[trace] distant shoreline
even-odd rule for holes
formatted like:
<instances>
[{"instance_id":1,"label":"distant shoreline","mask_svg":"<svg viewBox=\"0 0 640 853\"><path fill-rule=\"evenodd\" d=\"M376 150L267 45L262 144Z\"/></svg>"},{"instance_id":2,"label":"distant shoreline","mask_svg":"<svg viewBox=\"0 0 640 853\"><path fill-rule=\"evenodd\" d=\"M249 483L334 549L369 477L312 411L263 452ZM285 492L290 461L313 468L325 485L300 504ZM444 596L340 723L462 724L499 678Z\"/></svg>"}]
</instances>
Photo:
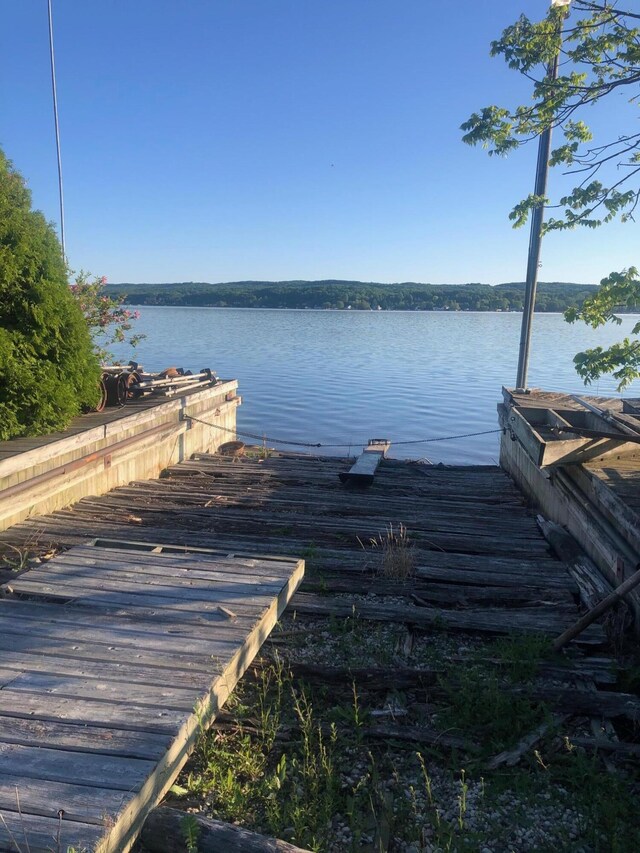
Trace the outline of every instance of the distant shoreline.
<instances>
[{"instance_id":1,"label":"distant shoreline","mask_svg":"<svg viewBox=\"0 0 640 853\"><path fill-rule=\"evenodd\" d=\"M473 283L462 285L439 285L416 283L385 284L334 280L274 282L256 281L222 283L190 282L159 284L121 284L107 285L106 292L110 295L124 295L127 304L183 307L240 308L363 311L405 311L510 313L523 311L525 283L520 282L491 285ZM585 298L594 292L595 285L560 282L542 282L538 285L536 308L538 312L561 313L570 307L580 306Z\"/></svg>"}]
</instances>

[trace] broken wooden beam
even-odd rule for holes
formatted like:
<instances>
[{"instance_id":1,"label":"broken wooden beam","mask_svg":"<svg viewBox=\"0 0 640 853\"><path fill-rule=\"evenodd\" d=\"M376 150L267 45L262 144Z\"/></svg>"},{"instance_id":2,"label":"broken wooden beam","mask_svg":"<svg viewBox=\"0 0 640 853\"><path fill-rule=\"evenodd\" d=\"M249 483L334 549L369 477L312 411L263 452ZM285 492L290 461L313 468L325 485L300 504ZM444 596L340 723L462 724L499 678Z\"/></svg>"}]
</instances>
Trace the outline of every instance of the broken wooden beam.
<instances>
[{"instance_id":1,"label":"broken wooden beam","mask_svg":"<svg viewBox=\"0 0 640 853\"><path fill-rule=\"evenodd\" d=\"M494 770L503 765L510 767L516 766L525 754L541 740L550 730L559 726L567 719L568 714L554 714L547 720L543 721L543 723L534 730L523 737L516 746L508 750L501 752L493 757L487 764L487 769Z\"/></svg>"},{"instance_id":2,"label":"broken wooden beam","mask_svg":"<svg viewBox=\"0 0 640 853\"><path fill-rule=\"evenodd\" d=\"M591 609L612 592L613 588L595 564L586 554L575 539L562 526L546 519L541 515L537 515L537 523L545 538L558 558L564 562L579 588L580 598L586 608Z\"/></svg>"},{"instance_id":3,"label":"broken wooden beam","mask_svg":"<svg viewBox=\"0 0 640 853\"><path fill-rule=\"evenodd\" d=\"M563 632L554 642L552 647L554 651L558 651L573 639L577 637L599 617L615 604L620 602L624 596L640 584L640 570L636 570L636 572L616 588L613 592L587 613L572 626Z\"/></svg>"},{"instance_id":4,"label":"broken wooden beam","mask_svg":"<svg viewBox=\"0 0 640 853\"><path fill-rule=\"evenodd\" d=\"M363 451L349 471L339 473L339 478L342 484L346 486L365 488L370 486L373 482L375 473L378 466L386 454L392 443L385 439L370 439Z\"/></svg>"}]
</instances>

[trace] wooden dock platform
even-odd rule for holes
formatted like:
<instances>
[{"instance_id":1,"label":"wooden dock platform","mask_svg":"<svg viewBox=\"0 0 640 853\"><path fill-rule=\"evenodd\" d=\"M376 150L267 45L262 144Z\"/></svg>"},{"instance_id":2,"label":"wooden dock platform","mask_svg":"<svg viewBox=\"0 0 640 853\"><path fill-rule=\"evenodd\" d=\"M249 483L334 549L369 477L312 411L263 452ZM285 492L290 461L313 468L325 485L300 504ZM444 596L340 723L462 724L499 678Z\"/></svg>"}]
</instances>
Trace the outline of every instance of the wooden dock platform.
<instances>
[{"instance_id":1,"label":"wooden dock platform","mask_svg":"<svg viewBox=\"0 0 640 853\"><path fill-rule=\"evenodd\" d=\"M131 400L122 408L112 407L98 413L88 413L75 418L65 431L32 438L17 438L0 442L0 532L30 516L42 515L73 503L85 496L101 494L133 480L155 477L167 466L189 457L196 451L214 451L235 432L236 410L241 401L237 394L238 383L234 380L218 380L170 397L152 396Z\"/></svg>"},{"instance_id":2,"label":"wooden dock platform","mask_svg":"<svg viewBox=\"0 0 640 853\"><path fill-rule=\"evenodd\" d=\"M402 617L424 627L441 625L460 630L502 633L535 631L554 637L576 620L576 587L562 563L552 557L531 511L510 478L496 466L434 466L387 459L379 469L371 489L363 493L344 490L338 477L350 464L341 459L278 452L263 460L256 456L237 461L203 453L170 468L162 479L128 484L101 497L84 499L72 508L16 525L3 536L5 541L21 548L31 543L63 549L91 538L132 539L216 548L243 554L282 554L306 558L307 580L291 604L302 612L353 611L392 621L399 615L378 598L367 597L370 578L381 558L380 550L372 545L392 525L405 524L415 553L416 576L410 585L388 583L388 593L412 606ZM603 632L597 625L583 635L582 641L601 642ZM411 596L418 596L427 607L418 605Z\"/></svg>"},{"instance_id":3,"label":"wooden dock platform","mask_svg":"<svg viewBox=\"0 0 640 853\"><path fill-rule=\"evenodd\" d=\"M385 459L368 491L346 491L338 478L352 461L290 453L250 453L238 460L202 453L169 468L161 479L133 482L98 497L86 497L70 508L13 525L2 537L7 556L51 551L57 555L11 581L12 597L0 602L0 717L0 810L14 834L20 828L15 786L38 849L57 832L60 808L64 841L102 850L126 850L147 812L167 788L192 746L201 713L198 702L214 715L285 607L310 617L347 618L396 623L411 631L455 631L487 636L533 634L554 638L577 620L578 588L563 563L553 557L520 491L498 466L438 466ZM415 556L415 572L406 581L381 576L380 537L404 524ZM620 702L607 711L605 692L576 693L572 688L553 696L560 707L602 708L605 715L619 712ZM571 656L571 672L596 683L611 682L608 659ZM606 640L603 627L595 623L577 639L582 649L599 649ZM299 557L306 562L305 581L291 598L303 571ZM0 826L0 849L7 849L7 830Z\"/></svg>"},{"instance_id":4,"label":"wooden dock platform","mask_svg":"<svg viewBox=\"0 0 640 853\"><path fill-rule=\"evenodd\" d=\"M19 576L4 588L8 597L0 598L0 850L58 851L81 850L122 853L130 848L147 814L169 788L187 758L202 727L212 720L269 634L304 575L303 560L267 557L257 559L220 552L96 542L74 547Z\"/></svg>"}]
</instances>

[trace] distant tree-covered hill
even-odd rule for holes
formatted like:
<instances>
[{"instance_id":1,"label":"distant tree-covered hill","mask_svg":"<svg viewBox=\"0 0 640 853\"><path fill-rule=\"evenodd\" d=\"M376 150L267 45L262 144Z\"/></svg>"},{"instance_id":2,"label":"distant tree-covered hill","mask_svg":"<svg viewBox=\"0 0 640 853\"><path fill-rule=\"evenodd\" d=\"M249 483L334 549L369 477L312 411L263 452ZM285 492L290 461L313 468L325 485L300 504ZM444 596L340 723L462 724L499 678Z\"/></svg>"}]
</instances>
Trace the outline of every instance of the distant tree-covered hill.
<instances>
[{"instance_id":1,"label":"distant tree-covered hill","mask_svg":"<svg viewBox=\"0 0 640 853\"><path fill-rule=\"evenodd\" d=\"M219 283L189 282L158 284L127 283L107 285L108 294L127 294L127 303L141 305L229 307L238 308L392 310L506 311L523 309L524 283L506 283L495 286L478 283L458 285L405 282L391 284L336 280L284 282L248 281ZM585 296L593 292L594 285L552 282L539 284L535 310L551 312L564 311L567 307L580 305Z\"/></svg>"}]
</instances>

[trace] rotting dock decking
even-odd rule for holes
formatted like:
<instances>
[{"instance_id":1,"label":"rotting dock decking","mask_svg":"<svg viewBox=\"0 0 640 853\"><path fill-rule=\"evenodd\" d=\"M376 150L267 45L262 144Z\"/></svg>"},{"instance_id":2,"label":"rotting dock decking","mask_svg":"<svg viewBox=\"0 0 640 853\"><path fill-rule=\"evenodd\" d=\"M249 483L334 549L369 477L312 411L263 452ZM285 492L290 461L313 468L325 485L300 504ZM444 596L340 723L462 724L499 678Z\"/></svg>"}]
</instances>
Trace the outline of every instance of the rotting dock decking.
<instances>
[{"instance_id":1,"label":"rotting dock decking","mask_svg":"<svg viewBox=\"0 0 640 853\"><path fill-rule=\"evenodd\" d=\"M292 604L301 612L326 612L327 608L368 611L370 618L395 619L390 609L367 600L370 568L379 561L379 552L371 543L391 525L405 524L416 552L417 577L409 586L390 582L386 592L414 604L406 618L422 628L443 623L449 628L504 633L535 630L552 636L566 628L576 617L573 582L561 563L550 556L547 545L519 491L505 473L495 466L439 467L386 459L371 489L363 493L344 490L337 475L348 466L341 459L277 453L264 460L257 457L236 461L204 454L170 468L162 479L129 484L101 497L84 499L72 508L18 524L6 532L3 540L14 545L65 548L93 538L174 543L247 554L280 554L305 558L310 578ZM602 631L597 626L581 637L584 642L601 642ZM324 591L335 595L318 594L318 576L325 575ZM415 603L416 594L428 607Z\"/></svg>"},{"instance_id":2,"label":"rotting dock decking","mask_svg":"<svg viewBox=\"0 0 640 853\"><path fill-rule=\"evenodd\" d=\"M20 523L2 534L4 543L38 552L53 547L59 555L22 575L10 585L18 594L36 598L36 602L2 600L0 613L23 613L25 628L0 632L0 669L6 683L0 697L19 694L31 726L40 732L39 745L64 751L69 703L96 707L95 694L114 672L115 694L96 704L102 711L113 706L121 716L109 729L127 737L122 754L128 762L149 762L118 777L103 768L98 779L113 778L111 797L135 800L144 772L148 777L159 758L131 752L131 739L149 717L156 724L143 736L170 739L178 714L189 715L185 690L201 696L209 684L198 681L187 659L204 651L201 636L218 635L192 581L197 548L216 548L227 562L257 560L255 573L268 579L277 554L306 560L308 576L289 606L300 613L396 622L422 630L454 630L492 635L534 633L555 637L576 620L575 587L563 564L551 557L532 513L507 475L495 466L440 467L386 459L368 492L345 491L337 475L349 465L340 459L278 452L262 459L258 454L236 461L204 454L170 468L162 479L129 484L100 497L82 499L75 507ZM380 552L371 542L399 523L406 525L416 555L416 576L405 583L379 577ZM226 603L222 606L236 616L213 614L238 646L229 649L229 661L238 651L260 609L238 607L236 595ZM567 702L588 712L599 708L600 697L611 698L611 709L602 701L602 713L613 717L619 708L618 694L583 692L582 706L571 689L553 696L560 707ZM104 720L98 715L87 721L97 739L76 744L77 761L106 761ZM18 753L0 766L2 811L18 825L11 767L22 765ZM115 541L189 546L190 554L128 551L125 557L108 549ZM610 682L607 660L580 658L573 665L580 678ZM51 833L61 801L46 797L38 818ZM598 647L604 640L604 629L594 624L579 639L580 645ZM220 705L243 668L232 669L236 677L222 679ZM263 640L276 618L274 608L258 632ZM56 658L53 682L38 666ZM109 809L107 805L93 814L92 832ZM48 769L51 785L69 787L54 775L61 771ZM85 661L76 674L68 669L76 656ZM179 738L172 746L186 756L189 747ZM96 806L96 780L86 783ZM118 634L111 644L106 637L107 624ZM148 680L161 669L167 678ZM24 689L13 683L16 675L24 680ZM148 685L145 704L137 701ZM29 668L21 663L29 650ZM279 595L282 607L289 595Z\"/></svg>"},{"instance_id":3,"label":"rotting dock decking","mask_svg":"<svg viewBox=\"0 0 640 853\"><path fill-rule=\"evenodd\" d=\"M224 554L114 548L86 545L73 548L15 579L9 586L10 596L0 601L0 849L35 851L76 849L120 852L130 849L146 815L168 789L187 758L202 727L215 716L269 634L303 575L304 563L296 560L235 558Z\"/></svg>"}]
</instances>

